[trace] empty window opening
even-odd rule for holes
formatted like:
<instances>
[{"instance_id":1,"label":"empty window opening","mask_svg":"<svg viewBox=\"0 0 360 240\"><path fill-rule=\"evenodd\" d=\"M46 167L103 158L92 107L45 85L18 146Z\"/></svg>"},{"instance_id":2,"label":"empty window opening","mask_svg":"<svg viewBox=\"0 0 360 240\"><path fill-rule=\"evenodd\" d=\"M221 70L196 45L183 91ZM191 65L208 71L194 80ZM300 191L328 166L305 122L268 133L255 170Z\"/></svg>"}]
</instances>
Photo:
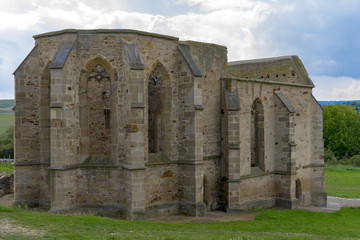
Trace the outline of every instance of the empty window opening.
<instances>
[{"instance_id":1,"label":"empty window opening","mask_svg":"<svg viewBox=\"0 0 360 240\"><path fill-rule=\"evenodd\" d=\"M161 125L162 97L162 92L160 78L158 74L153 72L149 77L148 86L148 139L149 153L153 153L160 152Z\"/></svg>"},{"instance_id":2,"label":"empty window opening","mask_svg":"<svg viewBox=\"0 0 360 240\"><path fill-rule=\"evenodd\" d=\"M303 205L302 204L302 190L301 183L300 179L297 179L296 182L296 197L298 201L299 206Z\"/></svg>"},{"instance_id":3,"label":"empty window opening","mask_svg":"<svg viewBox=\"0 0 360 240\"><path fill-rule=\"evenodd\" d=\"M251 167L259 167L263 170L265 170L264 165L264 114L263 105L260 99L256 99L253 103L252 105L251 114L251 128L250 126L251 132Z\"/></svg>"},{"instance_id":4,"label":"empty window opening","mask_svg":"<svg viewBox=\"0 0 360 240\"><path fill-rule=\"evenodd\" d=\"M171 122L171 85L170 76L164 66L159 62L149 75L148 82L148 115L148 153L163 153L169 157L171 153Z\"/></svg>"}]
</instances>

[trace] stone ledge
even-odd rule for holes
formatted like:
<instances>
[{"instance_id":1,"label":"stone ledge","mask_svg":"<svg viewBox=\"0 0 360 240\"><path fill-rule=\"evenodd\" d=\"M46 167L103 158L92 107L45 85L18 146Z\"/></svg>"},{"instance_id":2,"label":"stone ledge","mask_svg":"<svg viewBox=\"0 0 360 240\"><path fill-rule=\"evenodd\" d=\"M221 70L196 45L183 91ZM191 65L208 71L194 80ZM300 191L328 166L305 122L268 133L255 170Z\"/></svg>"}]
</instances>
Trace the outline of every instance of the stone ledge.
<instances>
[{"instance_id":1,"label":"stone ledge","mask_svg":"<svg viewBox=\"0 0 360 240\"><path fill-rule=\"evenodd\" d=\"M204 109L202 105L194 105L195 110L203 110Z\"/></svg>"},{"instance_id":2,"label":"stone ledge","mask_svg":"<svg viewBox=\"0 0 360 240\"><path fill-rule=\"evenodd\" d=\"M278 171L274 171L273 174L278 175L295 175L298 173L296 172L292 172Z\"/></svg>"},{"instance_id":3,"label":"stone ledge","mask_svg":"<svg viewBox=\"0 0 360 240\"><path fill-rule=\"evenodd\" d=\"M323 164L309 164L302 167L305 168L312 168L325 167L325 165Z\"/></svg>"},{"instance_id":4,"label":"stone ledge","mask_svg":"<svg viewBox=\"0 0 360 240\"><path fill-rule=\"evenodd\" d=\"M220 160L222 158L221 155L210 155L212 156L207 156L203 157L203 161L214 160L215 159Z\"/></svg>"},{"instance_id":5,"label":"stone ledge","mask_svg":"<svg viewBox=\"0 0 360 240\"><path fill-rule=\"evenodd\" d=\"M172 163L170 159L163 153L159 152L161 153L149 153L148 156L148 161L149 162L145 163L145 166L162 165L168 165Z\"/></svg>"},{"instance_id":6,"label":"stone ledge","mask_svg":"<svg viewBox=\"0 0 360 240\"><path fill-rule=\"evenodd\" d=\"M108 169L116 169L120 167L118 166L103 166L97 165L99 166L93 165L88 165L78 164L74 164L72 165L58 166L54 166L47 168L50 170L56 170L63 171L77 169L97 169L101 168Z\"/></svg>"},{"instance_id":7,"label":"stone ledge","mask_svg":"<svg viewBox=\"0 0 360 240\"><path fill-rule=\"evenodd\" d=\"M16 166L25 166L40 165L48 165L46 166L50 165L50 162L46 162L34 161L31 161L27 162L14 162L13 165Z\"/></svg>"},{"instance_id":8,"label":"stone ledge","mask_svg":"<svg viewBox=\"0 0 360 240\"><path fill-rule=\"evenodd\" d=\"M145 170L146 168L146 166L144 165L129 165L120 163L119 166L124 169L129 170Z\"/></svg>"},{"instance_id":9,"label":"stone ledge","mask_svg":"<svg viewBox=\"0 0 360 240\"><path fill-rule=\"evenodd\" d=\"M241 175L240 180L242 180L246 179L259 177L264 176L273 175L273 172L266 172L261 169L258 167L251 167L251 173L250 175L242 176Z\"/></svg>"},{"instance_id":10,"label":"stone ledge","mask_svg":"<svg viewBox=\"0 0 360 240\"><path fill-rule=\"evenodd\" d=\"M205 163L202 161L189 160L189 161L183 160L181 160L174 162L180 165L201 165Z\"/></svg>"},{"instance_id":11,"label":"stone ledge","mask_svg":"<svg viewBox=\"0 0 360 240\"><path fill-rule=\"evenodd\" d=\"M61 103L51 103L49 106L49 108L62 108L63 106L63 104Z\"/></svg>"},{"instance_id":12,"label":"stone ledge","mask_svg":"<svg viewBox=\"0 0 360 240\"><path fill-rule=\"evenodd\" d=\"M131 104L131 108L145 108L145 106L144 102L132 102Z\"/></svg>"},{"instance_id":13,"label":"stone ledge","mask_svg":"<svg viewBox=\"0 0 360 240\"><path fill-rule=\"evenodd\" d=\"M240 144L229 144L228 147L228 149L237 150L241 149L240 148Z\"/></svg>"}]
</instances>

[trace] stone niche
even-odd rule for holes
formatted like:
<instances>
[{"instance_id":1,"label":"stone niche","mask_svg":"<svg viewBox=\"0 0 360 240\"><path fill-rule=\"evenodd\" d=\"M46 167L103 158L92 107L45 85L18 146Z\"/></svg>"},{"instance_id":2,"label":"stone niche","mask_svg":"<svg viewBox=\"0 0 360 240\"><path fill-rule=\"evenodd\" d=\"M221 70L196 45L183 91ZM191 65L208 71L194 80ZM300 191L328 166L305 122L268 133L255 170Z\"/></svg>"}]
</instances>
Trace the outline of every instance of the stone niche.
<instances>
[{"instance_id":1,"label":"stone niche","mask_svg":"<svg viewBox=\"0 0 360 240\"><path fill-rule=\"evenodd\" d=\"M277 206L295 208L300 205L326 206L323 171L322 109L311 93L314 86L298 56L289 56L232 62L227 62L227 47L212 44L180 40L174 37L133 30L63 30L36 35L34 48L15 71L15 199L14 204L42 205L52 212L83 211L128 219L140 219L167 214L184 214L202 217L208 211L219 209L230 211Z\"/></svg>"}]
</instances>

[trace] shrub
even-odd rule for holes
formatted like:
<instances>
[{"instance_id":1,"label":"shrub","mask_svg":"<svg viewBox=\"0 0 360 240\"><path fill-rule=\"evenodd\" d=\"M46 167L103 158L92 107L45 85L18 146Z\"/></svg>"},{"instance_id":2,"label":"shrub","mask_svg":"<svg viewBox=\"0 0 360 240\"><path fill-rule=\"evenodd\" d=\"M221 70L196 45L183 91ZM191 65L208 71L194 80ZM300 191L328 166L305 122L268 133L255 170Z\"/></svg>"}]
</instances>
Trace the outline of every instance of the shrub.
<instances>
[{"instance_id":1,"label":"shrub","mask_svg":"<svg viewBox=\"0 0 360 240\"><path fill-rule=\"evenodd\" d=\"M324 161L327 163L331 164L335 164L339 161L338 160L335 156L334 153L329 149L327 147L324 151Z\"/></svg>"},{"instance_id":2,"label":"shrub","mask_svg":"<svg viewBox=\"0 0 360 240\"><path fill-rule=\"evenodd\" d=\"M359 166L360 168L360 155L356 155L352 156L349 160L349 163L353 164L351 165Z\"/></svg>"},{"instance_id":3,"label":"shrub","mask_svg":"<svg viewBox=\"0 0 360 240\"><path fill-rule=\"evenodd\" d=\"M14 157L14 128L12 127L10 127L6 129L6 131L2 134L0 136L0 158L8 158L13 159Z\"/></svg>"}]
</instances>

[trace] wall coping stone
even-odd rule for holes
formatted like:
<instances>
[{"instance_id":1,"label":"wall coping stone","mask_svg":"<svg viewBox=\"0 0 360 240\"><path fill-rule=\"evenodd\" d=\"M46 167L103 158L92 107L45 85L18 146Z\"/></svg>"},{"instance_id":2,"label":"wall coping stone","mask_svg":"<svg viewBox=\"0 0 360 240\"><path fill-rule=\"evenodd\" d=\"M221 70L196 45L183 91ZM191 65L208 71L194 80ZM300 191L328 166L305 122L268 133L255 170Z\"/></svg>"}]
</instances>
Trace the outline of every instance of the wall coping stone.
<instances>
[{"instance_id":1,"label":"wall coping stone","mask_svg":"<svg viewBox=\"0 0 360 240\"><path fill-rule=\"evenodd\" d=\"M34 39L46 37L51 37L66 34L77 34L81 35L110 34L134 34L138 35L154 37L167 39L168 40L177 41L180 39L179 38L171 36L153 33L135 30L129 29L98 29L90 30L70 29L63 29L65 30L56 31L35 35L33 37Z\"/></svg>"},{"instance_id":2,"label":"wall coping stone","mask_svg":"<svg viewBox=\"0 0 360 240\"><path fill-rule=\"evenodd\" d=\"M275 91L274 93L284 105L290 114L291 113L295 113L296 111L293 106L292 106L290 102L286 97L287 96L283 95L280 91Z\"/></svg>"},{"instance_id":3,"label":"wall coping stone","mask_svg":"<svg viewBox=\"0 0 360 240\"><path fill-rule=\"evenodd\" d=\"M202 77L202 73L201 72L190 53L188 45L183 43L180 43L178 46L178 48L185 60L190 69L195 77Z\"/></svg>"}]
</instances>

